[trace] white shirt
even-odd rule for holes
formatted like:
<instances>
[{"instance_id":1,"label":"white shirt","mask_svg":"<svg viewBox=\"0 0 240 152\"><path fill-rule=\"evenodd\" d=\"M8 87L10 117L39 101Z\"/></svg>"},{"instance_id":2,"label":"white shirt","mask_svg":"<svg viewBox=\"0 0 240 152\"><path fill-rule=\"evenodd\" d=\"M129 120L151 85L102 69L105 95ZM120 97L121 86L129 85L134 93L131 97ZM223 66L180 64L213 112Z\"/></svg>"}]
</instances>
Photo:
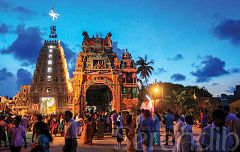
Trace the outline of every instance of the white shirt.
<instances>
[{"instance_id":1,"label":"white shirt","mask_svg":"<svg viewBox=\"0 0 240 152\"><path fill-rule=\"evenodd\" d=\"M65 139L77 138L78 129L78 125L77 124L73 118L72 118L66 123L65 130L65 136L64 134Z\"/></svg>"},{"instance_id":2,"label":"white shirt","mask_svg":"<svg viewBox=\"0 0 240 152\"><path fill-rule=\"evenodd\" d=\"M180 119L178 119L174 127L174 133L175 139L177 142L180 136L181 138L181 131L184 124Z\"/></svg>"},{"instance_id":3,"label":"white shirt","mask_svg":"<svg viewBox=\"0 0 240 152\"><path fill-rule=\"evenodd\" d=\"M145 102L147 103L143 102L140 108L141 109L148 110L153 113L154 113L154 109L151 102Z\"/></svg>"}]
</instances>

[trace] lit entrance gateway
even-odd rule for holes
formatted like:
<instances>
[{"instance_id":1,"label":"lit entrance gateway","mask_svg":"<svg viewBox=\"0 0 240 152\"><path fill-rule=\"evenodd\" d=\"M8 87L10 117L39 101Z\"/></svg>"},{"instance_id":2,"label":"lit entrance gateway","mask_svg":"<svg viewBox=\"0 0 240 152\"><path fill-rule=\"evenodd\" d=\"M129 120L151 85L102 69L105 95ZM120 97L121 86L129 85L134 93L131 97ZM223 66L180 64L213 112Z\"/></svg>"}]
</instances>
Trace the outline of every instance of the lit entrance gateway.
<instances>
[{"instance_id":1,"label":"lit entrance gateway","mask_svg":"<svg viewBox=\"0 0 240 152\"><path fill-rule=\"evenodd\" d=\"M87 90L86 95L87 107L85 107L89 110L94 109L92 110L103 111L109 110L110 112L112 109L112 102L113 98L112 96L112 92L107 85L101 84L92 84Z\"/></svg>"},{"instance_id":2,"label":"lit entrance gateway","mask_svg":"<svg viewBox=\"0 0 240 152\"><path fill-rule=\"evenodd\" d=\"M56 112L56 102L55 98L51 97L42 97L40 103L40 113L43 114L55 114Z\"/></svg>"}]
</instances>

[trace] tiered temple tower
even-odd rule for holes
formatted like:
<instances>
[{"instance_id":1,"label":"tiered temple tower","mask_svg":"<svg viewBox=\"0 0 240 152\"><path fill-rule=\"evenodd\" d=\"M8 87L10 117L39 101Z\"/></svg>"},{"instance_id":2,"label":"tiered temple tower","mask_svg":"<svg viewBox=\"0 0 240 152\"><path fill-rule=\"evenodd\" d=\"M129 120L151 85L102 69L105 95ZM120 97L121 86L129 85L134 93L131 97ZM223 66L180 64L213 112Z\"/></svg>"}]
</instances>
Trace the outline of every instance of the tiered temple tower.
<instances>
[{"instance_id":1,"label":"tiered temple tower","mask_svg":"<svg viewBox=\"0 0 240 152\"><path fill-rule=\"evenodd\" d=\"M44 41L44 45L41 49L36 65L36 68L34 72L31 88L30 95L31 93L32 102L39 105L40 111L42 114L61 112L67 109L71 103L71 93L72 91L71 84L69 81L69 77L66 60L64 55L64 51L60 44L60 41L51 40L53 41Z\"/></svg>"},{"instance_id":2,"label":"tiered temple tower","mask_svg":"<svg viewBox=\"0 0 240 152\"><path fill-rule=\"evenodd\" d=\"M134 60L133 60L131 55L128 51L126 48L126 50L122 56L121 66L122 74L122 109L128 109L138 104L138 90L137 77L136 73L137 71Z\"/></svg>"}]
</instances>

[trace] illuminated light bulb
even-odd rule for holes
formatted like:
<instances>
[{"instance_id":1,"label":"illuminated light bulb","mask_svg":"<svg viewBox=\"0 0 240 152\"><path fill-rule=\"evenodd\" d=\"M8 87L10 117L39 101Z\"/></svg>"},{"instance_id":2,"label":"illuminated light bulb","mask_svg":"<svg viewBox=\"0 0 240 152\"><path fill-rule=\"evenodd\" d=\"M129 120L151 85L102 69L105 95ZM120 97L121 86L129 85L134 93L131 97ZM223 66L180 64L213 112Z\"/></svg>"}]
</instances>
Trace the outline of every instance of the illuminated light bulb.
<instances>
[{"instance_id":1,"label":"illuminated light bulb","mask_svg":"<svg viewBox=\"0 0 240 152\"><path fill-rule=\"evenodd\" d=\"M159 89L158 88L154 88L154 92L157 93L159 92Z\"/></svg>"}]
</instances>

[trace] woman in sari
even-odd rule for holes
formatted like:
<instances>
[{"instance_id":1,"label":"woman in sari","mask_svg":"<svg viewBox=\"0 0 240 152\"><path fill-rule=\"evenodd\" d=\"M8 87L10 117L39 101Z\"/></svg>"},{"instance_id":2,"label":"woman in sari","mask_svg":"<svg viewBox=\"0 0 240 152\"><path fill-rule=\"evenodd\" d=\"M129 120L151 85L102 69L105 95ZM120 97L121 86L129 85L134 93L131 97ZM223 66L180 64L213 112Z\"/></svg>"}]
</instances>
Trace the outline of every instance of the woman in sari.
<instances>
[{"instance_id":1,"label":"woman in sari","mask_svg":"<svg viewBox=\"0 0 240 152\"><path fill-rule=\"evenodd\" d=\"M128 126L130 127L126 128L127 145L127 152L136 152L136 150L134 146L134 142L135 132L136 125L135 121L136 121L131 114L130 116L129 114L128 118L127 123L128 121Z\"/></svg>"},{"instance_id":2,"label":"woman in sari","mask_svg":"<svg viewBox=\"0 0 240 152\"><path fill-rule=\"evenodd\" d=\"M54 117L51 122L51 134L54 134L56 137L56 135L58 132L58 123L56 119L56 117Z\"/></svg>"},{"instance_id":3,"label":"woman in sari","mask_svg":"<svg viewBox=\"0 0 240 152\"><path fill-rule=\"evenodd\" d=\"M158 114L156 110L154 117L155 124L154 137L153 136L154 140L154 145L160 145L160 126L161 118L159 114Z\"/></svg>"},{"instance_id":4,"label":"woman in sari","mask_svg":"<svg viewBox=\"0 0 240 152\"><path fill-rule=\"evenodd\" d=\"M96 123L97 127L97 139L103 139L104 137L104 122L102 118L99 118L97 121L97 125Z\"/></svg>"},{"instance_id":5,"label":"woman in sari","mask_svg":"<svg viewBox=\"0 0 240 152\"><path fill-rule=\"evenodd\" d=\"M62 116L61 114L60 118L59 122L60 120L59 125L59 132L61 135L62 137L64 134L64 118L63 120Z\"/></svg>"},{"instance_id":6,"label":"woman in sari","mask_svg":"<svg viewBox=\"0 0 240 152\"><path fill-rule=\"evenodd\" d=\"M91 119L87 117L85 117L84 122L83 129L80 140L82 144L92 144L92 134L91 123L90 121Z\"/></svg>"}]
</instances>

